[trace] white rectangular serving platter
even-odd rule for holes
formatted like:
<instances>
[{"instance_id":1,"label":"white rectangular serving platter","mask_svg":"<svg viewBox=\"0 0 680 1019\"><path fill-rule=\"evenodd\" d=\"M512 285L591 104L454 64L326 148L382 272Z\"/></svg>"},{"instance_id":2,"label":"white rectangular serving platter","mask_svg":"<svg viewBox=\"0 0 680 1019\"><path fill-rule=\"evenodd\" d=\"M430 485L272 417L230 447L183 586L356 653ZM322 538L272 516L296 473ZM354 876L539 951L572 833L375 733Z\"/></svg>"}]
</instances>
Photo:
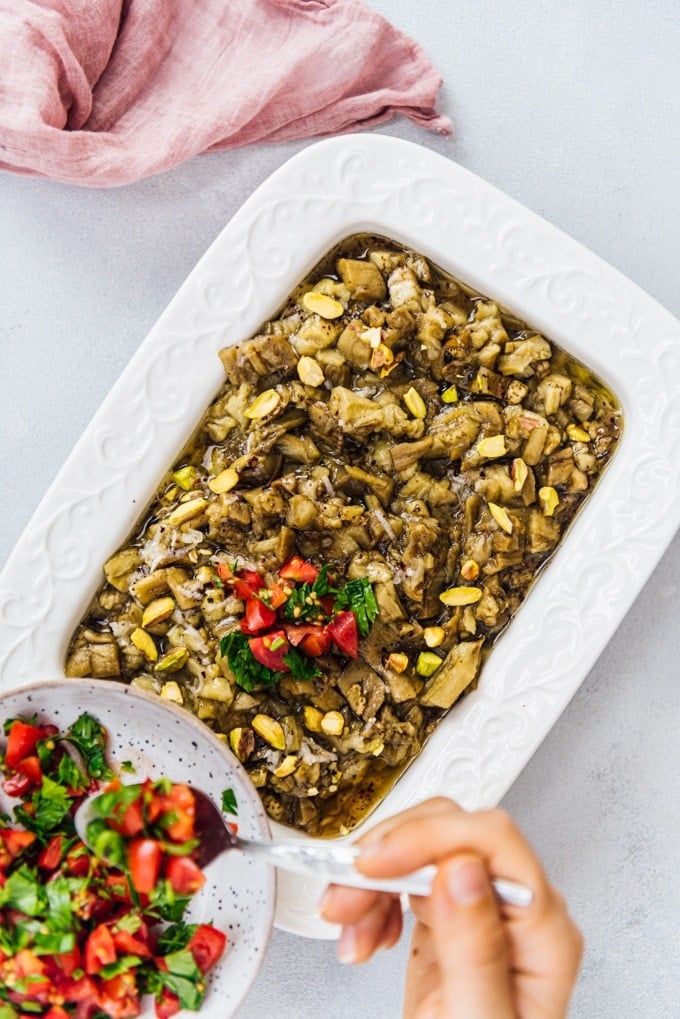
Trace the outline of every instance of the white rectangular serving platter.
<instances>
[{"instance_id":1,"label":"white rectangular serving platter","mask_svg":"<svg viewBox=\"0 0 680 1019\"><path fill-rule=\"evenodd\" d=\"M283 304L289 292L334 244L355 232L372 231L410 246L542 332L598 373L620 400L625 418L622 440L609 468L484 667L479 687L451 709L419 756L365 825L433 795L448 795L470 810L496 805L553 725L607 643L680 525L680 323L634 284L575 241L464 168L420 146L385 136L351 135L312 144L280 168L254 192L206 252L139 349L93 419L29 523L0 576L0 690L61 676L68 641L100 582L102 563L126 538L224 380L218 348L247 339ZM281 874L275 923L282 929L319 939L336 933L316 915L320 884Z\"/></svg>"}]
</instances>

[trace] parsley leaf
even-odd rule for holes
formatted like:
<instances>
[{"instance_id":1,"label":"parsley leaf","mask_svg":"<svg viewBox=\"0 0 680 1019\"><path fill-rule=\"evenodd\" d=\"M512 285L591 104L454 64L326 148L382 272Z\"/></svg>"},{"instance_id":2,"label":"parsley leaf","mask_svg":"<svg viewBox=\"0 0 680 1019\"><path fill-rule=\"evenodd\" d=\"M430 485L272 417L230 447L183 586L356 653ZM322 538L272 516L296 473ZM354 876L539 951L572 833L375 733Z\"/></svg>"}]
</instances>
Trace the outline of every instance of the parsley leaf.
<instances>
[{"instance_id":1,"label":"parsley leaf","mask_svg":"<svg viewBox=\"0 0 680 1019\"><path fill-rule=\"evenodd\" d=\"M379 609L372 586L367 577L350 580L336 595L334 607L336 611L347 609L355 613L359 631L362 636L366 636L378 615Z\"/></svg>"},{"instance_id":2,"label":"parsley leaf","mask_svg":"<svg viewBox=\"0 0 680 1019\"><path fill-rule=\"evenodd\" d=\"M69 795L66 787L56 782L45 774L42 779L41 787L33 793L30 803L30 811L23 806L17 806L14 811L15 817L27 830L35 833L38 837L45 838L61 823L69 812L74 801Z\"/></svg>"},{"instance_id":3,"label":"parsley leaf","mask_svg":"<svg viewBox=\"0 0 680 1019\"><path fill-rule=\"evenodd\" d=\"M238 685L249 692L259 686L270 687L280 680L283 674L268 668L257 661L250 650L248 636L235 629L220 640L220 653L226 658Z\"/></svg>"},{"instance_id":4,"label":"parsley leaf","mask_svg":"<svg viewBox=\"0 0 680 1019\"><path fill-rule=\"evenodd\" d=\"M87 713L83 713L67 731L67 737L82 755L86 763L90 775L95 778L110 779L114 777L114 773L107 767L105 759L106 733L103 727L97 720Z\"/></svg>"},{"instance_id":5,"label":"parsley leaf","mask_svg":"<svg viewBox=\"0 0 680 1019\"><path fill-rule=\"evenodd\" d=\"M74 791L83 791L89 788L90 781L67 753L64 754L59 761L57 769L57 779L63 785Z\"/></svg>"},{"instance_id":6,"label":"parsley leaf","mask_svg":"<svg viewBox=\"0 0 680 1019\"><path fill-rule=\"evenodd\" d=\"M222 791L222 799L221 804L223 812L237 815L238 809L236 796L232 788L228 788Z\"/></svg>"},{"instance_id":7,"label":"parsley leaf","mask_svg":"<svg viewBox=\"0 0 680 1019\"><path fill-rule=\"evenodd\" d=\"M181 922L189 902L189 896L181 896L176 893L167 879L163 879L157 883L149 897L149 914L172 923Z\"/></svg>"},{"instance_id":8,"label":"parsley leaf","mask_svg":"<svg viewBox=\"0 0 680 1019\"><path fill-rule=\"evenodd\" d=\"M41 885L40 879L35 870L25 866L23 866L8 877L4 885L0 890L0 906L19 911L27 916L39 916L44 911L45 903L45 893Z\"/></svg>"},{"instance_id":9,"label":"parsley leaf","mask_svg":"<svg viewBox=\"0 0 680 1019\"><path fill-rule=\"evenodd\" d=\"M172 953L184 949L197 929L198 924L189 924L181 921L166 928L160 935L157 942L157 947L160 954Z\"/></svg>"},{"instance_id":10,"label":"parsley leaf","mask_svg":"<svg viewBox=\"0 0 680 1019\"><path fill-rule=\"evenodd\" d=\"M292 675L296 678L302 680L310 680L321 675L321 671L313 659L303 654L296 648L290 646L290 650L283 656L283 660L289 667Z\"/></svg>"}]
</instances>

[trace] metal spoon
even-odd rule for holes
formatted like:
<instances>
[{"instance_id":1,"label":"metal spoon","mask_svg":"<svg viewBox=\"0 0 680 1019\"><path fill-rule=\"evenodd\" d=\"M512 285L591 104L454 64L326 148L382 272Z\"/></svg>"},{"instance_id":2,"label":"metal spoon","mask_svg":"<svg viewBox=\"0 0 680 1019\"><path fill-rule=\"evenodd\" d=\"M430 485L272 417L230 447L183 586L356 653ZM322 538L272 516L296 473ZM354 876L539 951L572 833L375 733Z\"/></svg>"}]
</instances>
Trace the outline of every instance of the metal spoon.
<instances>
[{"instance_id":1,"label":"metal spoon","mask_svg":"<svg viewBox=\"0 0 680 1019\"><path fill-rule=\"evenodd\" d=\"M330 883L373 890L420 896L429 896L436 871L435 866L427 866L406 875L391 879L381 879L364 876L353 866L361 853L360 847L309 839L285 842L245 839L238 836L231 830L226 819L209 796L192 787L196 805L196 829L200 843L197 862L202 869L208 866L217 856L226 851L238 850L264 859L275 866L291 872L323 878ZM510 880L496 878L491 881L500 901L513 906L528 907L533 899L533 893L529 888ZM90 822L101 817L94 809L94 802L102 793L96 792L84 800L77 810L74 819L76 831L81 840L92 849L87 833Z\"/></svg>"}]
</instances>

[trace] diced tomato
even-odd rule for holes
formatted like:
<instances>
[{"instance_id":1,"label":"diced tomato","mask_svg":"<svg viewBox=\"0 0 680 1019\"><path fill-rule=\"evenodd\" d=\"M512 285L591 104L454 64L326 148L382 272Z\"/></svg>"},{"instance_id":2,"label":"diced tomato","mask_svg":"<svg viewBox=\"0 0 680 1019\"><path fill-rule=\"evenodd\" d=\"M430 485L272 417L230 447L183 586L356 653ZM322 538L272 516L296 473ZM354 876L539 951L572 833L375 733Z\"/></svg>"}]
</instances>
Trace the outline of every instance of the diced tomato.
<instances>
[{"instance_id":1,"label":"diced tomato","mask_svg":"<svg viewBox=\"0 0 680 1019\"><path fill-rule=\"evenodd\" d=\"M158 1019L169 1019L180 1011L181 1006L178 996L164 986L155 1002L155 1013Z\"/></svg>"},{"instance_id":2,"label":"diced tomato","mask_svg":"<svg viewBox=\"0 0 680 1019\"><path fill-rule=\"evenodd\" d=\"M228 582L234 579L234 574L230 564L222 561L217 564L217 574L222 581Z\"/></svg>"},{"instance_id":3,"label":"diced tomato","mask_svg":"<svg viewBox=\"0 0 680 1019\"><path fill-rule=\"evenodd\" d=\"M42 770L40 761L37 755L29 755L20 760L16 767L17 772L27 777L33 785L40 785L42 781Z\"/></svg>"},{"instance_id":4,"label":"diced tomato","mask_svg":"<svg viewBox=\"0 0 680 1019\"><path fill-rule=\"evenodd\" d=\"M179 895L191 895L198 891L204 884L206 879L202 871L190 856L173 856L168 859L165 869L165 874L175 892Z\"/></svg>"},{"instance_id":5,"label":"diced tomato","mask_svg":"<svg viewBox=\"0 0 680 1019\"><path fill-rule=\"evenodd\" d=\"M161 813L170 814L171 820L163 825L169 839L176 842L185 842L194 837L195 809L195 797L190 787L181 783L174 783L169 793L160 797L162 808Z\"/></svg>"},{"instance_id":6,"label":"diced tomato","mask_svg":"<svg viewBox=\"0 0 680 1019\"><path fill-rule=\"evenodd\" d=\"M300 645L304 637L308 634L316 632L320 628L317 624L299 623L301 624L291 623L285 623L284 626L285 635L291 646L296 647Z\"/></svg>"},{"instance_id":7,"label":"diced tomato","mask_svg":"<svg viewBox=\"0 0 680 1019\"><path fill-rule=\"evenodd\" d=\"M128 862L132 883L137 892L141 894L149 894L156 885L160 872L163 855L161 845L157 840L149 838L139 838L131 841L128 846Z\"/></svg>"},{"instance_id":8,"label":"diced tomato","mask_svg":"<svg viewBox=\"0 0 680 1019\"><path fill-rule=\"evenodd\" d=\"M104 880L104 885L110 898L117 902L122 902L129 903L131 900L130 890L127 879L123 873L107 875Z\"/></svg>"},{"instance_id":9,"label":"diced tomato","mask_svg":"<svg viewBox=\"0 0 680 1019\"><path fill-rule=\"evenodd\" d=\"M311 657L327 654L331 646L331 638L324 627L317 624L302 623L300 624L285 624L285 632L289 642L294 647L300 646L305 653Z\"/></svg>"},{"instance_id":10,"label":"diced tomato","mask_svg":"<svg viewBox=\"0 0 680 1019\"><path fill-rule=\"evenodd\" d=\"M331 636L324 628L319 628L319 632L307 634L301 642L301 649L310 657L316 657L325 655L329 652L331 645Z\"/></svg>"},{"instance_id":11,"label":"diced tomato","mask_svg":"<svg viewBox=\"0 0 680 1019\"><path fill-rule=\"evenodd\" d=\"M103 966L113 963L116 958L116 950L114 941L109 927L102 923L97 926L89 935L85 944L84 960L86 973L91 975L99 972Z\"/></svg>"},{"instance_id":12,"label":"diced tomato","mask_svg":"<svg viewBox=\"0 0 680 1019\"><path fill-rule=\"evenodd\" d=\"M20 774L16 774L5 779L2 783L2 789L9 797L20 797L30 788L32 783L27 776Z\"/></svg>"},{"instance_id":13,"label":"diced tomato","mask_svg":"<svg viewBox=\"0 0 680 1019\"><path fill-rule=\"evenodd\" d=\"M248 642L252 654L259 663L273 670L286 672L290 671L290 667L283 659L290 649L284 630L276 630L265 635L251 638Z\"/></svg>"},{"instance_id":14,"label":"diced tomato","mask_svg":"<svg viewBox=\"0 0 680 1019\"><path fill-rule=\"evenodd\" d=\"M136 955L142 957L151 957L152 953L148 943L148 930L143 923L139 930L133 934L124 929L116 930L115 925L112 930L112 934L115 947L118 954L123 954Z\"/></svg>"},{"instance_id":15,"label":"diced tomato","mask_svg":"<svg viewBox=\"0 0 680 1019\"><path fill-rule=\"evenodd\" d=\"M320 570L311 563L303 559L299 556L292 556L278 571L280 578L302 582L313 583L319 574Z\"/></svg>"},{"instance_id":16,"label":"diced tomato","mask_svg":"<svg viewBox=\"0 0 680 1019\"><path fill-rule=\"evenodd\" d=\"M33 833L17 829L0 829L0 843L6 850L10 858L13 859L34 842L36 837Z\"/></svg>"},{"instance_id":17,"label":"diced tomato","mask_svg":"<svg viewBox=\"0 0 680 1019\"><path fill-rule=\"evenodd\" d=\"M141 796L127 806L118 825L118 830L123 837L132 837L141 833L144 828L144 822L143 805Z\"/></svg>"},{"instance_id":18,"label":"diced tomato","mask_svg":"<svg viewBox=\"0 0 680 1019\"><path fill-rule=\"evenodd\" d=\"M268 629L276 622L277 616L276 611L268 606L258 597L249 597L245 604L245 615L240 624L241 631L247 634L256 634Z\"/></svg>"},{"instance_id":19,"label":"diced tomato","mask_svg":"<svg viewBox=\"0 0 680 1019\"><path fill-rule=\"evenodd\" d=\"M51 957L52 962L58 971L66 977L71 977L75 971L82 968L82 954L77 944L71 951L56 954Z\"/></svg>"},{"instance_id":20,"label":"diced tomato","mask_svg":"<svg viewBox=\"0 0 680 1019\"><path fill-rule=\"evenodd\" d=\"M326 629L332 640L341 652L353 658L358 657L358 640L359 636L356 617L353 611L347 610L339 613L328 623Z\"/></svg>"},{"instance_id":21,"label":"diced tomato","mask_svg":"<svg viewBox=\"0 0 680 1019\"><path fill-rule=\"evenodd\" d=\"M84 975L76 979L70 979L66 981L60 982L60 989L65 1001L71 1003L82 1003L91 1002L96 1003L97 988L93 980L90 976Z\"/></svg>"},{"instance_id":22,"label":"diced tomato","mask_svg":"<svg viewBox=\"0 0 680 1019\"><path fill-rule=\"evenodd\" d=\"M76 877L80 877L84 876L89 872L90 866L90 859L88 850L82 842L78 841L67 853L65 864L69 875Z\"/></svg>"},{"instance_id":23,"label":"diced tomato","mask_svg":"<svg viewBox=\"0 0 680 1019\"><path fill-rule=\"evenodd\" d=\"M129 970L101 982L97 998L97 1002L100 1008L112 1019L125 1019L139 1015L140 1009L140 1002L137 990L135 974Z\"/></svg>"},{"instance_id":24,"label":"diced tomato","mask_svg":"<svg viewBox=\"0 0 680 1019\"><path fill-rule=\"evenodd\" d=\"M226 934L211 925L205 924L199 924L188 943L187 947L191 952L197 965L202 972L206 973L219 959L223 953L227 942Z\"/></svg>"},{"instance_id":25,"label":"diced tomato","mask_svg":"<svg viewBox=\"0 0 680 1019\"><path fill-rule=\"evenodd\" d=\"M277 609L284 605L289 597L289 593L284 588L282 584L274 583L268 587L268 600L269 604L273 609Z\"/></svg>"},{"instance_id":26,"label":"diced tomato","mask_svg":"<svg viewBox=\"0 0 680 1019\"><path fill-rule=\"evenodd\" d=\"M11 967L12 979L8 986L8 996L11 1001L18 1003L31 1000L43 1004L48 1004L52 984L46 974L46 964L28 948L19 950L13 958Z\"/></svg>"},{"instance_id":27,"label":"diced tomato","mask_svg":"<svg viewBox=\"0 0 680 1019\"><path fill-rule=\"evenodd\" d=\"M234 592L238 597L246 600L252 597L257 591L262 590L265 586L264 580L258 572L253 570L243 570L238 572L237 576L233 581Z\"/></svg>"},{"instance_id":28,"label":"diced tomato","mask_svg":"<svg viewBox=\"0 0 680 1019\"><path fill-rule=\"evenodd\" d=\"M37 862L39 867L51 871L56 870L62 858L64 837L61 835L57 835L52 838L41 852Z\"/></svg>"},{"instance_id":29,"label":"diced tomato","mask_svg":"<svg viewBox=\"0 0 680 1019\"><path fill-rule=\"evenodd\" d=\"M38 741L45 736L45 729L40 727L25 723L17 718L12 724L9 731L5 759L5 766L10 769L16 769L18 764L24 758L34 753Z\"/></svg>"}]
</instances>

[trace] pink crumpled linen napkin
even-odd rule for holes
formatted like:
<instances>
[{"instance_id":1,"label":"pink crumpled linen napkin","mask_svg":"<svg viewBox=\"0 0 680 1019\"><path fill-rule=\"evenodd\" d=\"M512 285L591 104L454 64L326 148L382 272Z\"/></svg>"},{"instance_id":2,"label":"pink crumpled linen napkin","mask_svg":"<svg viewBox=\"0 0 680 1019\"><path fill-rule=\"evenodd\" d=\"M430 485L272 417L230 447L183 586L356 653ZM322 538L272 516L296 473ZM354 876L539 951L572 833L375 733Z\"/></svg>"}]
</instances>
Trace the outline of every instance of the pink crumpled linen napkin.
<instances>
[{"instance_id":1,"label":"pink crumpled linen napkin","mask_svg":"<svg viewBox=\"0 0 680 1019\"><path fill-rule=\"evenodd\" d=\"M451 131L449 119L436 113L435 103L441 80L420 47L358 0L0 0L0 168L71 183L101 187L125 184L165 170L196 154L265 141L272 142L339 133L376 124L398 113L445 135Z\"/></svg>"}]
</instances>

